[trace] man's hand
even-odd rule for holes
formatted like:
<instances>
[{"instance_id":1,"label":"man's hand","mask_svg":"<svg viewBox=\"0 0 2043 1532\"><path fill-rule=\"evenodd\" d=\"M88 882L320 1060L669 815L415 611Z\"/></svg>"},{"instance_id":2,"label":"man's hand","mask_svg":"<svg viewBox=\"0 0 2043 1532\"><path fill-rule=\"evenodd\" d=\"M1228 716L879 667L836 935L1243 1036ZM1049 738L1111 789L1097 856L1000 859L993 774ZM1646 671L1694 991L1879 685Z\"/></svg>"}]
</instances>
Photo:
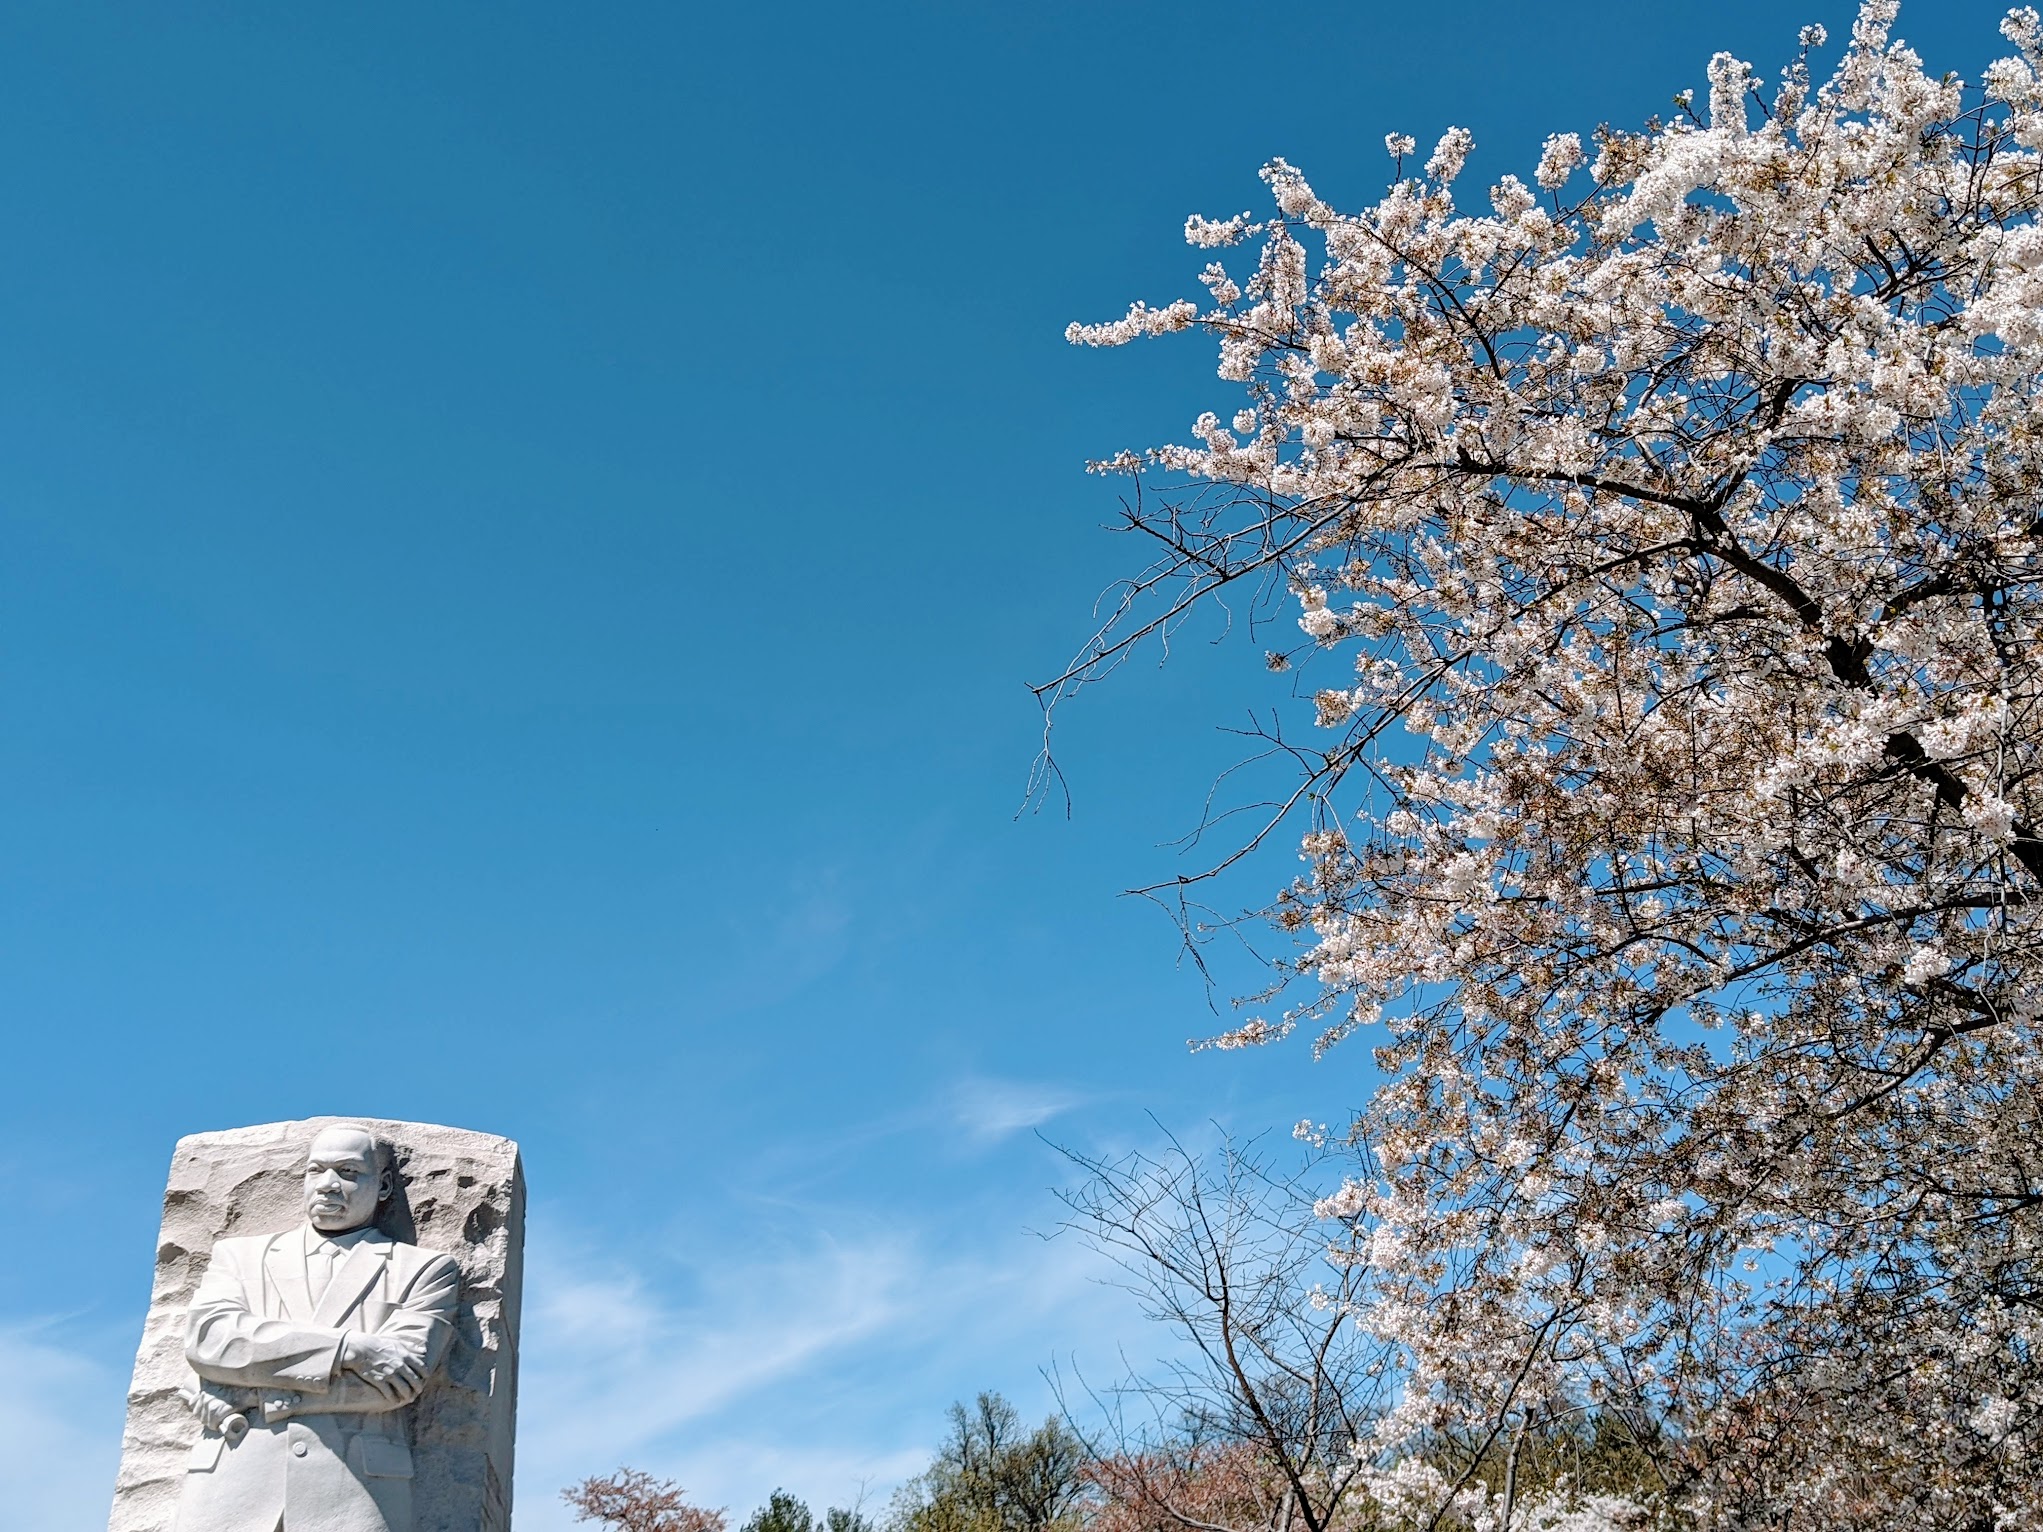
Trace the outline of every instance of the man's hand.
<instances>
[{"instance_id":1,"label":"man's hand","mask_svg":"<svg viewBox=\"0 0 2043 1532\"><path fill-rule=\"evenodd\" d=\"M343 1338L339 1354L339 1369L357 1377L394 1405L409 1403L422 1389L426 1378L421 1363L398 1341L371 1333L348 1331Z\"/></svg>"}]
</instances>

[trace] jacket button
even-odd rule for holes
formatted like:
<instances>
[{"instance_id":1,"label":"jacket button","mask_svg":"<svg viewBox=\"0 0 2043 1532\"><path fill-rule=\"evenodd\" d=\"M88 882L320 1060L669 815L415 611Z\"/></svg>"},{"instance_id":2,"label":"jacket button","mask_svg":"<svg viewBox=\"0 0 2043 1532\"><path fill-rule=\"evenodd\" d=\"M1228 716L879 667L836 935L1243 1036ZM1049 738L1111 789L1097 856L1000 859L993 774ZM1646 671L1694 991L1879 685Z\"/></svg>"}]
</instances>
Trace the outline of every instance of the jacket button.
<instances>
[{"instance_id":1,"label":"jacket button","mask_svg":"<svg viewBox=\"0 0 2043 1532\"><path fill-rule=\"evenodd\" d=\"M303 1441L297 1441L292 1444L292 1451L294 1455L301 1458L306 1456L308 1449L307 1444Z\"/></svg>"}]
</instances>

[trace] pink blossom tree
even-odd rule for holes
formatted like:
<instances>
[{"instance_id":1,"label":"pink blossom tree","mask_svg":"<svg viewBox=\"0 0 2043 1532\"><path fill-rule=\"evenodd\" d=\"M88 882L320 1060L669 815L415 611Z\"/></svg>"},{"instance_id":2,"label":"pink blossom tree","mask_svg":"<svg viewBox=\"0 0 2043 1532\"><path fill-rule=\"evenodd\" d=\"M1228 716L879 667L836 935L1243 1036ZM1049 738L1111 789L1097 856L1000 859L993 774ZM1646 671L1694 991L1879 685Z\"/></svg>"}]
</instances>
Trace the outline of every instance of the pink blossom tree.
<instances>
[{"instance_id":1,"label":"pink blossom tree","mask_svg":"<svg viewBox=\"0 0 2043 1532\"><path fill-rule=\"evenodd\" d=\"M606 1477L591 1477L563 1491L561 1496L576 1513L576 1521L595 1521L618 1532L726 1532L728 1518L724 1510L702 1508L689 1503L681 1486L672 1480L661 1480L646 1472L626 1467Z\"/></svg>"},{"instance_id":2,"label":"pink blossom tree","mask_svg":"<svg viewBox=\"0 0 2043 1532\"><path fill-rule=\"evenodd\" d=\"M1199 418L1189 440L1095 465L1134 478L1125 515L1157 552L1047 699L1053 702L1204 607L1244 592L1295 603L1302 642L1270 663L1303 683L1320 734L1288 799L1211 871L1286 833L1305 865L1266 909L1295 940L1280 1008L1214 1040L1223 1047L1272 1042L1305 1023L1322 1053L1358 1033L1373 1041L1382 1081L1346 1135L1361 1162L1321 1209L1357 1252L1356 1321L1392 1348L1398 1396L1357 1452L1380 1467L1375 1502L1436 1526L1486 1514L1418 1446L1608 1407L1661 1423L1670 1506L1701 1526L2043 1528L2043 1057L2043 778L2043 227L2043 24L2025 7L2002 27L2014 49L1973 84L1931 72L1892 35L1893 0L1867 0L1834 71L1817 78L1820 27L1770 87L1727 53L1710 61L1708 101L1641 130L1550 137L1529 180L1503 175L1476 212L1458 206L1471 136L1455 129L1409 174L1410 138L1389 138L1397 180L1372 208L1335 210L1286 162L1265 167L1274 212L1187 223L1190 243L1213 250L1205 294L1068 332L1091 346L1194 328L1214 336L1235 406Z\"/></svg>"}]
</instances>

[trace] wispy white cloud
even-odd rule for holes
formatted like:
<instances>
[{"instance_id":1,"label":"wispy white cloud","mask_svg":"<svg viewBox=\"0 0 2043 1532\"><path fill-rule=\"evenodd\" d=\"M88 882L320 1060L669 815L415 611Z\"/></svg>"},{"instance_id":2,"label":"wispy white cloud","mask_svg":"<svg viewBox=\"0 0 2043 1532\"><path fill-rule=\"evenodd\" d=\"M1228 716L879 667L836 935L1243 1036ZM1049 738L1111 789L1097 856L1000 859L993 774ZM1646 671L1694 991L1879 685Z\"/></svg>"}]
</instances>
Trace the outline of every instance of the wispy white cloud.
<instances>
[{"instance_id":1,"label":"wispy white cloud","mask_svg":"<svg viewBox=\"0 0 2043 1532\"><path fill-rule=\"evenodd\" d=\"M689 1423L713 1416L736 1399L813 1365L821 1355L869 1337L900 1315L910 1272L902 1251L883 1241L849 1244L825 1239L804 1252L709 1264L694 1273L700 1289L685 1302L660 1291L640 1272L586 1268L564 1247L539 1243L527 1282L533 1302L525 1317L520 1396L531 1403L525 1421L531 1453L542 1461L595 1467L623 1459Z\"/></svg>"},{"instance_id":2,"label":"wispy white cloud","mask_svg":"<svg viewBox=\"0 0 2043 1532\"><path fill-rule=\"evenodd\" d=\"M1123 1298L1098 1288L1099 1263L1072 1241L1045 1242L1020 1233L1012 1217L976 1229L946 1230L843 1214L838 1232L810 1234L799 1244L716 1238L719 1262L698 1268L600 1269L543 1213L535 1217L520 1389L518 1532L566 1532L573 1524L558 1491L583 1477L625 1464L679 1480L697 1503L728 1506L739 1521L779 1486L815 1504L882 1506L896 1485L926 1464L950 1400L999 1387L1032 1413L1050 1407L1039 1369L1089 1342L1097 1360L1107 1360L1132 1315Z\"/></svg>"},{"instance_id":3,"label":"wispy white cloud","mask_svg":"<svg viewBox=\"0 0 2043 1532\"><path fill-rule=\"evenodd\" d=\"M29 1324L0 1327L0 1376L7 1380L0 1392L0 1501L6 1526L25 1529L95 1528L105 1524L111 1501L125 1400L125 1380L103 1363L63 1344L51 1328Z\"/></svg>"},{"instance_id":4,"label":"wispy white cloud","mask_svg":"<svg viewBox=\"0 0 2043 1532\"><path fill-rule=\"evenodd\" d=\"M1085 1103L1087 1096L1066 1087L1046 1083L979 1077L959 1081L950 1092L949 1105L951 1120L976 1145L989 1145L1041 1125Z\"/></svg>"},{"instance_id":5,"label":"wispy white cloud","mask_svg":"<svg viewBox=\"0 0 2043 1532\"><path fill-rule=\"evenodd\" d=\"M838 890L836 875L829 869L807 870L801 885L762 891L759 902L779 911L777 917L763 923L751 918L730 924L716 960L703 978L697 1002L727 1016L753 1013L784 1002L837 968L852 950L855 904Z\"/></svg>"}]
</instances>

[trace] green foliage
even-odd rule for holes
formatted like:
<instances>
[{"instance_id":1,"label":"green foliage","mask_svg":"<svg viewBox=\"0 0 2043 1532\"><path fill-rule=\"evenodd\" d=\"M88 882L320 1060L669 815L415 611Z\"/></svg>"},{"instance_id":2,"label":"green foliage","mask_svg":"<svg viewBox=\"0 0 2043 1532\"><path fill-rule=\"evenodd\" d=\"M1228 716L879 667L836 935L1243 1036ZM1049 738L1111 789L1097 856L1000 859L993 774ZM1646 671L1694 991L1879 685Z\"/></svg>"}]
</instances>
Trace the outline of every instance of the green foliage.
<instances>
[{"instance_id":1,"label":"green foliage","mask_svg":"<svg viewBox=\"0 0 2043 1532\"><path fill-rule=\"evenodd\" d=\"M1537 1424L1513 1438L1505 1437L1478 1451L1478 1444L1444 1439L1423 1455L1454 1480L1467 1472L1470 1482L1485 1484L1493 1496L1503 1496L1508 1478L1520 1503L1566 1488L1577 1493L1618 1495L1648 1506L1657 1503L1669 1485L1663 1465L1671 1456L1671 1444L1650 1424L1610 1410Z\"/></svg>"},{"instance_id":2,"label":"green foliage","mask_svg":"<svg viewBox=\"0 0 2043 1532\"><path fill-rule=\"evenodd\" d=\"M765 1505L759 1508L743 1525L739 1532L877 1532L872 1521L859 1510L829 1507L819 1521L806 1503L783 1489L775 1488Z\"/></svg>"},{"instance_id":3,"label":"green foliage","mask_svg":"<svg viewBox=\"0 0 2043 1532\"><path fill-rule=\"evenodd\" d=\"M742 1526L741 1532L815 1532L815 1519L808 1505L783 1489L775 1488L766 1505L758 1509Z\"/></svg>"},{"instance_id":4,"label":"green foliage","mask_svg":"<svg viewBox=\"0 0 2043 1532\"><path fill-rule=\"evenodd\" d=\"M996 1393L981 1393L971 1408L953 1403L949 1413L951 1432L929 1467L897 1493L887 1520L887 1532L1067 1532L1077 1526L1084 1452L1074 1435L1054 1416L1029 1432L1012 1405Z\"/></svg>"}]
</instances>

